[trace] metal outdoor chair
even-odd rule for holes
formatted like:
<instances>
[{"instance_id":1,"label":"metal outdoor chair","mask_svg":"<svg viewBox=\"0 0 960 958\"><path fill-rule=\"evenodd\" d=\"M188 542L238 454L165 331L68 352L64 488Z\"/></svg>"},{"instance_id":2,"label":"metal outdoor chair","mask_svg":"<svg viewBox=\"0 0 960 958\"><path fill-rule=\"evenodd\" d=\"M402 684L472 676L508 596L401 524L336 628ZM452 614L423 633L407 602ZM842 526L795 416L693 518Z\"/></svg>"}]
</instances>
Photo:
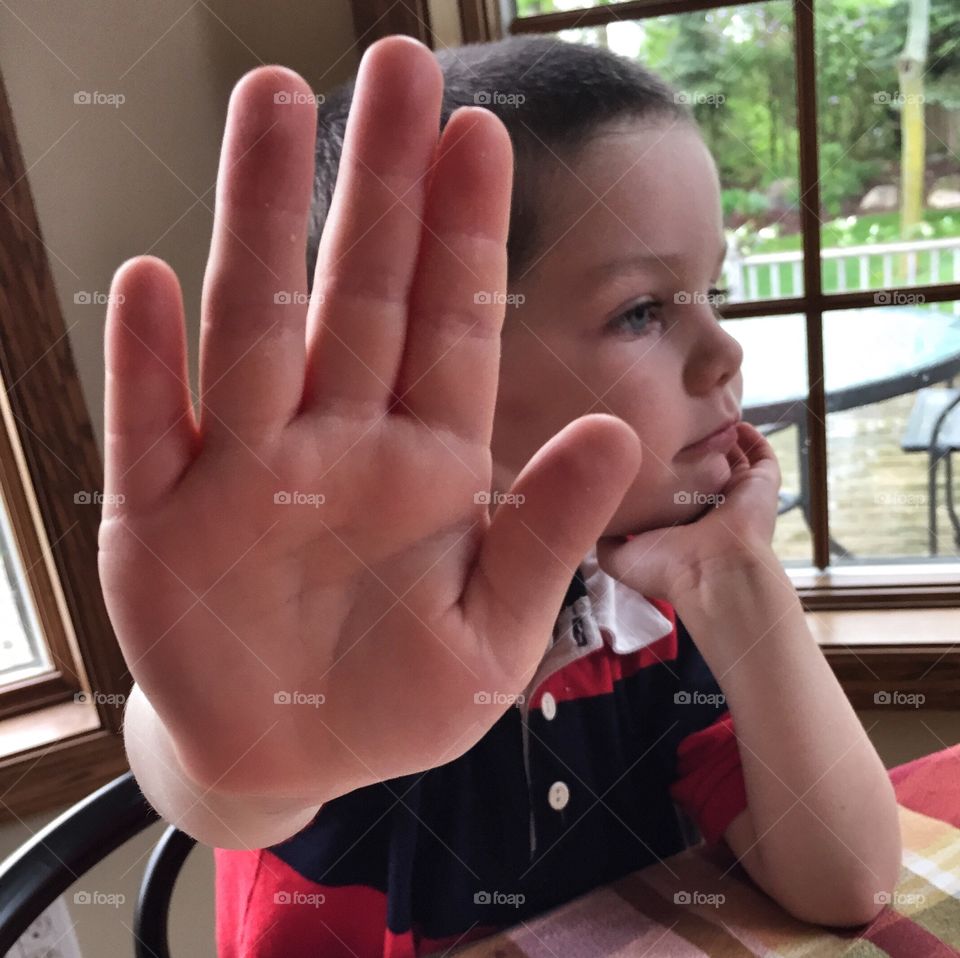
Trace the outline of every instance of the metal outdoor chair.
<instances>
[{"instance_id":1,"label":"metal outdoor chair","mask_svg":"<svg viewBox=\"0 0 960 958\"><path fill-rule=\"evenodd\" d=\"M0 956L7 954L32 924L73 882L113 851L161 818L141 793L132 773L127 771L66 810L0 864ZM196 840L170 824L155 846L145 869L134 913L134 953L137 958L169 958L167 929L169 906L175 881Z\"/></svg>"},{"instance_id":2,"label":"metal outdoor chair","mask_svg":"<svg viewBox=\"0 0 960 958\"><path fill-rule=\"evenodd\" d=\"M806 432L805 419L801 418L796 420L782 420L755 426L765 438L792 425L797 427L797 436L796 443L800 477L798 492L778 491L778 517L799 506L808 528L811 528L809 485L804 458L804 450L806 442ZM829 547L831 554L853 559L853 553L831 536L829 536Z\"/></svg>"},{"instance_id":3,"label":"metal outdoor chair","mask_svg":"<svg viewBox=\"0 0 960 958\"><path fill-rule=\"evenodd\" d=\"M953 528L955 546L960 551L960 522L955 505L953 491L952 453L960 451L960 388L927 387L918 391L914 405L901 440L901 449L906 452L926 452L928 456L928 522L930 555L937 556L939 547L937 525L937 478L941 461L945 467L945 498L948 515Z\"/></svg>"},{"instance_id":4,"label":"metal outdoor chair","mask_svg":"<svg viewBox=\"0 0 960 958\"><path fill-rule=\"evenodd\" d=\"M799 492L795 493L782 490L778 494L778 516L783 514L803 504L802 496ZM765 437L767 437L788 427L794 423L788 421L782 421L778 422L763 424L755 428Z\"/></svg>"}]
</instances>

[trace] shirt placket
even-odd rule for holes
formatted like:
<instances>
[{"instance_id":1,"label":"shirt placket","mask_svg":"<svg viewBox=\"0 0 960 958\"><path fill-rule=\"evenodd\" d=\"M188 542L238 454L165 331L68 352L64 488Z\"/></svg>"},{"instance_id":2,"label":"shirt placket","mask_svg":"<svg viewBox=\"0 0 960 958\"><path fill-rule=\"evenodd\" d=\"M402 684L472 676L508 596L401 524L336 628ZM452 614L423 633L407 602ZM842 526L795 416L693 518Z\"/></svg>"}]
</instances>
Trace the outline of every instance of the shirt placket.
<instances>
[{"instance_id":1,"label":"shirt placket","mask_svg":"<svg viewBox=\"0 0 960 958\"><path fill-rule=\"evenodd\" d=\"M592 606L588 595L584 595L562 610L555 626L556 639L518 705L521 721L524 770L527 789L529 813L529 860L533 861L537 848L536 809L540 800L531 770L531 749L529 721L531 702L542 684L551 676L577 659L594 651L603 645L603 639L592 612ZM569 800L570 785L559 777L548 787L546 800L553 812L560 815L562 826L564 810ZM548 721L554 721L558 705L553 696L547 691L541 698L540 711Z\"/></svg>"}]
</instances>

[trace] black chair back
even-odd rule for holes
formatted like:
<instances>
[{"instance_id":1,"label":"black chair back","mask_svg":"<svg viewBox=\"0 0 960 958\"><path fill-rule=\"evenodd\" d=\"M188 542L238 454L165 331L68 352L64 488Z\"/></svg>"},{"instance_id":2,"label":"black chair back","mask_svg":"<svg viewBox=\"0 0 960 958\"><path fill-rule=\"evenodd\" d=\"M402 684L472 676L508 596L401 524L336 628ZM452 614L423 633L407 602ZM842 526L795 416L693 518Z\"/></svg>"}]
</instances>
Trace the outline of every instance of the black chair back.
<instances>
[{"instance_id":1,"label":"black chair back","mask_svg":"<svg viewBox=\"0 0 960 958\"><path fill-rule=\"evenodd\" d=\"M98 789L56 818L0 864L0 956L6 955L41 913L77 879L106 856L161 817L144 798L131 771L126 773ZM135 958L169 958L167 927L169 906L176 878L195 840L171 824L157 843L146 866L134 911Z\"/></svg>"}]
</instances>

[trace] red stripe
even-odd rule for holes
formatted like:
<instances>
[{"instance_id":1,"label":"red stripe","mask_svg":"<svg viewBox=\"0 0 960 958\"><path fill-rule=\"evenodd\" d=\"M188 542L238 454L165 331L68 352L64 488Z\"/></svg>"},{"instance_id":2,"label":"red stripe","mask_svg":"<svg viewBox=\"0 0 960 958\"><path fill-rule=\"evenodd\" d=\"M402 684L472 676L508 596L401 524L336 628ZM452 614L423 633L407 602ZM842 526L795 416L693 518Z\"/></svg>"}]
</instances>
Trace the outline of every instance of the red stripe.
<instances>
[{"instance_id":1,"label":"red stripe","mask_svg":"<svg viewBox=\"0 0 960 958\"><path fill-rule=\"evenodd\" d=\"M939 819L960 828L960 802L955 798L960 790L960 744L930 755L924 756L890 770L889 775L894 785L897 798L899 804L928 816Z\"/></svg>"},{"instance_id":2,"label":"red stripe","mask_svg":"<svg viewBox=\"0 0 960 958\"><path fill-rule=\"evenodd\" d=\"M267 850L248 851L216 848L214 852L216 861L217 929L218 958L253 958L265 955L282 955L287 958L314 958L318 953L327 958L351 958L385 953L386 896L377 889L361 885L327 886L311 882ZM415 954L396 949L391 958Z\"/></svg>"},{"instance_id":3,"label":"red stripe","mask_svg":"<svg viewBox=\"0 0 960 958\"><path fill-rule=\"evenodd\" d=\"M885 954L896 958L958 958L960 952L939 939L918 923L887 906L865 929L855 932L856 936L870 942ZM949 902L944 902L942 917L946 927L953 905ZM928 921L936 908L924 914Z\"/></svg>"},{"instance_id":4,"label":"red stripe","mask_svg":"<svg viewBox=\"0 0 960 958\"><path fill-rule=\"evenodd\" d=\"M606 645L574 661L545 679L531 697L529 705L532 710L540 708L544 692L549 692L557 702L577 700L612 693L615 682L631 677L648 667L676 660L678 652L676 630L671 632L635 652L621 655L614 652Z\"/></svg>"},{"instance_id":5,"label":"red stripe","mask_svg":"<svg viewBox=\"0 0 960 958\"><path fill-rule=\"evenodd\" d=\"M718 842L734 818L748 806L741 762L731 713L727 712L711 725L687 736L678 747L676 780L670 787L670 795L695 822L707 843Z\"/></svg>"}]
</instances>

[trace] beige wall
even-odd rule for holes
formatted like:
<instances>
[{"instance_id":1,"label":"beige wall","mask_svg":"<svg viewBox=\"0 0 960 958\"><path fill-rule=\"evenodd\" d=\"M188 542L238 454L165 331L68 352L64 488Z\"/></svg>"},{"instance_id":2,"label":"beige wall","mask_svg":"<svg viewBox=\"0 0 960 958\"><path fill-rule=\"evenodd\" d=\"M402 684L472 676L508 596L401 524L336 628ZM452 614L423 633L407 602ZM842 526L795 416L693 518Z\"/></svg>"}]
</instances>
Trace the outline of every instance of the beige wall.
<instances>
[{"instance_id":1,"label":"beige wall","mask_svg":"<svg viewBox=\"0 0 960 958\"><path fill-rule=\"evenodd\" d=\"M5 77L72 348L101 450L103 422L103 308L73 304L75 291L107 292L113 271L129 256L150 252L171 263L181 280L187 315L192 377L196 384L198 306L212 219L213 190L226 104L235 79L255 64L277 62L298 70L320 93L351 75L357 64L348 0L282 5L166 2L134 5L113 0L80 7L57 2L38 4L14 1L0 6L0 67ZM95 869L74 887L126 894L126 904L115 912L91 914L70 904L82 945L88 955L127 954L137 879L162 826L156 825ZM886 764L893 765L960 740L958 713L869 712L862 715ZM212 854L199 847L187 862L173 910L173 954L187 958L213 955ZM50 813L0 828L0 857L5 856L55 815ZM127 101L119 108L74 106L73 95L77 90L123 93ZM434 0L435 22L444 42L456 42L455 26L440 0Z\"/></svg>"},{"instance_id":2,"label":"beige wall","mask_svg":"<svg viewBox=\"0 0 960 958\"><path fill-rule=\"evenodd\" d=\"M103 432L103 306L74 304L76 291L107 293L113 272L128 257L150 252L172 265L181 280L187 317L191 375L196 386L198 318L202 277L209 246L216 174L227 101L234 83L244 72L261 63L279 63L295 69L320 93L354 74L358 61L349 0L322 0L284 5L173 0L144 4L105 0L85 5L13 1L0 5L0 60L71 345L101 451ZM157 824L80 880L66 896L85 955L129 954L138 877L163 826ZM213 953L213 866L211 850L199 847L190 854L173 907L172 953L180 958L209 958ZM58 810L0 827L0 859L58 814ZM74 906L71 895L75 888L125 894L124 906ZM74 105L76 91L124 94L121 107Z\"/></svg>"}]
</instances>

